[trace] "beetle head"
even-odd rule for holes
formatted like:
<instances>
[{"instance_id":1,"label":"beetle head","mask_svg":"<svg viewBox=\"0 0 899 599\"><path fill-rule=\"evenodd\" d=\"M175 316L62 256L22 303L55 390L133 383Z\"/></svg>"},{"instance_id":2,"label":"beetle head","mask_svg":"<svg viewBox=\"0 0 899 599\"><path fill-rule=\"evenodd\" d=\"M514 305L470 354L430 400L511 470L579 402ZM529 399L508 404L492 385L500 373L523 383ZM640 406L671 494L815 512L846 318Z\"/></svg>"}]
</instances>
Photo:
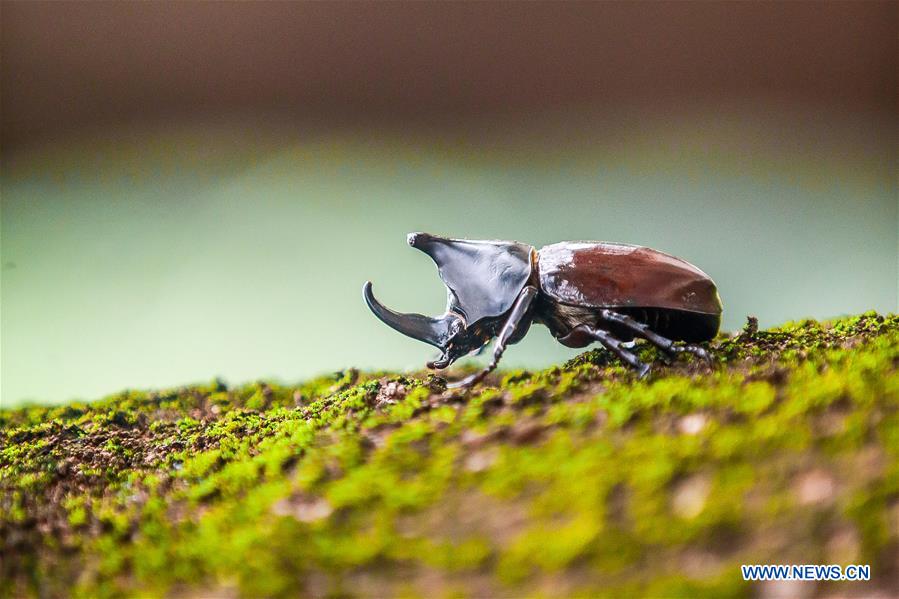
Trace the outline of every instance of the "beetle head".
<instances>
[{"instance_id":1,"label":"beetle head","mask_svg":"<svg viewBox=\"0 0 899 599\"><path fill-rule=\"evenodd\" d=\"M511 307L531 276L532 266L531 261L532 247L518 242L448 239L424 233L411 233L407 239L409 244L429 255L437 265L439 275L447 287L447 307L444 315L434 318L416 314L402 314L384 307L372 294L370 281L364 285L364 298L372 312L387 325L406 335L439 348L443 353L440 358L427 364L429 368L445 368L459 358L483 346L494 336L503 316Z\"/></svg>"}]
</instances>

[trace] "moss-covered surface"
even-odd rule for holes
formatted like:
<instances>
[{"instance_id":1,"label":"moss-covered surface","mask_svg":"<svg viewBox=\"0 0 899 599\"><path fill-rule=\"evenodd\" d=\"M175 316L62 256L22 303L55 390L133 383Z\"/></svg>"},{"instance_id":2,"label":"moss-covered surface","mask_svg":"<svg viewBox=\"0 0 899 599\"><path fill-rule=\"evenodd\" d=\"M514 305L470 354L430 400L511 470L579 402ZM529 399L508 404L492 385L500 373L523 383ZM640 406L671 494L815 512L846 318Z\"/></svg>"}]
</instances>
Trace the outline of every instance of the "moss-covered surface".
<instances>
[{"instance_id":1,"label":"moss-covered surface","mask_svg":"<svg viewBox=\"0 0 899 599\"><path fill-rule=\"evenodd\" d=\"M542 372L502 372L467 394L446 390L441 378L346 373L293 387L262 383L230 389L219 383L162 392L125 392L93 403L0 410L0 595L294 596L298 595L529 596L727 596L752 594L759 589L741 579L740 563L871 563L872 582L802 583L794 592L899 594L899 316L870 314L829 323L801 322L768 331L747 330L711 344L717 360L712 367L686 357L640 381L599 350Z\"/></svg>"}]
</instances>

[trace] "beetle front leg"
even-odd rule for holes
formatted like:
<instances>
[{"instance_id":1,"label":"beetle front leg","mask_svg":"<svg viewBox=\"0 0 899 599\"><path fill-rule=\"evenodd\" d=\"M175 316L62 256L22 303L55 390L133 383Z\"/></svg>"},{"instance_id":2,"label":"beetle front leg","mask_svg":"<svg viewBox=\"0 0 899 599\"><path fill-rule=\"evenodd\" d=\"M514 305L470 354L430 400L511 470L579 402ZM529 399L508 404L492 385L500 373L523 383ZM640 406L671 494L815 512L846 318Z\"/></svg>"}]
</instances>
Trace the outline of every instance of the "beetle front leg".
<instances>
[{"instance_id":1,"label":"beetle front leg","mask_svg":"<svg viewBox=\"0 0 899 599\"><path fill-rule=\"evenodd\" d=\"M448 388L467 388L482 380L486 375L496 369L508 342L527 313L529 307L537 293L537 288L530 286L526 286L516 300L502 329L497 338L492 360L485 369L462 380L447 385Z\"/></svg>"},{"instance_id":2,"label":"beetle front leg","mask_svg":"<svg viewBox=\"0 0 899 599\"><path fill-rule=\"evenodd\" d=\"M671 355L687 352L692 354L711 364L711 357L705 349L697 345L687 344L680 346L673 341L653 331L646 325L626 315L607 309L602 309L599 316L607 322L614 322L627 328L636 335L648 341L663 351Z\"/></svg>"}]
</instances>

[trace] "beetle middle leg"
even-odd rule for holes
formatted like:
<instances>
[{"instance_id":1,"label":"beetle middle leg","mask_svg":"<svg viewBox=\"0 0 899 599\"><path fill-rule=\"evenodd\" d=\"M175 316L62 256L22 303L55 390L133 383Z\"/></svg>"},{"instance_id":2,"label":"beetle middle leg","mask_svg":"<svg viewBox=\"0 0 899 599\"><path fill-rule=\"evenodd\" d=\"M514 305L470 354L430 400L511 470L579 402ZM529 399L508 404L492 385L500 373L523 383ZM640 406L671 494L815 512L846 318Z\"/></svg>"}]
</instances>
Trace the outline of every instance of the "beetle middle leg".
<instances>
[{"instance_id":1,"label":"beetle middle leg","mask_svg":"<svg viewBox=\"0 0 899 599\"><path fill-rule=\"evenodd\" d=\"M627 348L623 347L624 343L608 332L599 328L590 327L587 325L579 325L570 331L566 337L561 338L560 342L567 345L565 339L569 337L574 338L586 336L591 337L602 344L606 349L614 354L622 361L626 363L637 371L638 377L642 379L647 376L650 371L650 366L642 362L632 353Z\"/></svg>"},{"instance_id":2,"label":"beetle middle leg","mask_svg":"<svg viewBox=\"0 0 899 599\"><path fill-rule=\"evenodd\" d=\"M669 355L674 355L686 352L694 355L710 363L712 358L705 349L697 345L687 344L680 346L673 341L655 332L647 325L628 316L609 309L602 309L599 313L601 319L607 322L616 323L626 328L636 335L648 341Z\"/></svg>"}]
</instances>

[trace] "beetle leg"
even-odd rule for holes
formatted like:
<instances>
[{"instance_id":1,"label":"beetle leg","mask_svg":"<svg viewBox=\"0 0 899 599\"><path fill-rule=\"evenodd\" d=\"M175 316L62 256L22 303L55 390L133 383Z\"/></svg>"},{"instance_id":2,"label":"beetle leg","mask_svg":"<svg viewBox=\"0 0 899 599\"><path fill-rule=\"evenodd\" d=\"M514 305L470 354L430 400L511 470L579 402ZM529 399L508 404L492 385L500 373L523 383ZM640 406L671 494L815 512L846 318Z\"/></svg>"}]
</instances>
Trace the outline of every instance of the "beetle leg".
<instances>
[{"instance_id":1,"label":"beetle leg","mask_svg":"<svg viewBox=\"0 0 899 599\"><path fill-rule=\"evenodd\" d=\"M623 347L623 342L618 339L608 332L598 328L593 328L582 325L576 328L586 327L587 332L621 360L629 365L636 370L639 378L644 378L650 373L650 366L642 362L632 353Z\"/></svg>"},{"instance_id":2,"label":"beetle leg","mask_svg":"<svg viewBox=\"0 0 899 599\"><path fill-rule=\"evenodd\" d=\"M686 352L694 355L711 365L713 361L711 356L707 350L700 346L692 344L685 344L682 346L674 346L673 351L675 353L681 353Z\"/></svg>"},{"instance_id":3,"label":"beetle leg","mask_svg":"<svg viewBox=\"0 0 899 599\"><path fill-rule=\"evenodd\" d=\"M558 340L567 346L566 340L571 338L578 339L578 343L571 347L581 347L584 345L580 341L584 336L591 337L595 340L600 342L606 349L616 355L619 359L638 371L639 378L643 378L650 372L650 367L642 362L632 353L626 348L630 343L623 342L615 337L610 333L601 329L589 327L588 325L579 325L571 330L567 335Z\"/></svg>"},{"instance_id":4,"label":"beetle leg","mask_svg":"<svg viewBox=\"0 0 899 599\"><path fill-rule=\"evenodd\" d=\"M705 349L697 345L687 344L681 346L675 345L675 342L655 332L648 326L626 315L607 309L602 309L599 316L605 321L619 324L627 328L636 335L643 338L670 355L674 355L686 352L694 355L710 363L712 358Z\"/></svg>"},{"instance_id":5,"label":"beetle leg","mask_svg":"<svg viewBox=\"0 0 899 599\"><path fill-rule=\"evenodd\" d=\"M448 388L467 388L482 380L486 375L495 370L509 340L526 314L530 305L537 293L537 289L532 286L526 286L515 301L507 319L498 335L491 361L485 369L462 380L447 385Z\"/></svg>"}]
</instances>

